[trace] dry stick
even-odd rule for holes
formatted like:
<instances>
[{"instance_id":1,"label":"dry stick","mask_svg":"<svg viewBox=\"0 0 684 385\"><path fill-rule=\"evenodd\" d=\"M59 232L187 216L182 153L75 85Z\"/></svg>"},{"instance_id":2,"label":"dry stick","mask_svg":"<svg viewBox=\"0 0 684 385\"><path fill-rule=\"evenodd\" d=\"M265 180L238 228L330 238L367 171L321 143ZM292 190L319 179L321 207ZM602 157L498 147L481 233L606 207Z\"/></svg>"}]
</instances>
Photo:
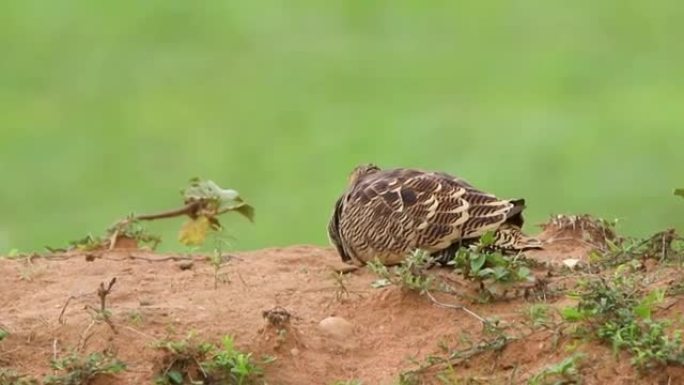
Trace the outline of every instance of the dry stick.
<instances>
[{"instance_id":1,"label":"dry stick","mask_svg":"<svg viewBox=\"0 0 684 385\"><path fill-rule=\"evenodd\" d=\"M129 330L138 334L141 336L148 338L154 341L157 341L157 337L156 339L155 337L145 333L132 327L125 325L124 324L123 328Z\"/></svg>"},{"instance_id":2,"label":"dry stick","mask_svg":"<svg viewBox=\"0 0 684 385\"><path fill-rule=\"evenodd\" d=\"M101 282L97 294L98 292L98 297L100 298L101 306L100 310L104 315L106 308L106 296L110 293L112 288L116 281L116 277L112 278L106 289L103 282Z\"/></svg>"},{"instance_id":3,"label":"dry stick","mask_svg":"<svg viewBox=\"0 0 684 385\"><path fill-rule=\"evenodd\" d=\"M7 355L8 355L21 349L21 347L17 347L17 348L5 351L0 352L0 357Z\"/></svg>"},{"instance_id":4,"label":"dry stick","mask_svg":"<svg viewBox=\"0 0 684 385\"><path fill-rule=\"evenodd\" d=\"M195 259L191 257L179 256L173 256L158 258L151 258L130 254L128 258L126 259L135 259L144 260L150 262L160 262L172 260L174 261L187 260L193 260ZM125 260L123 259L118 259L121 260Z\"/></svg>"},{"instance_id":5,"label":"dry stick","mask_svg":"<svg viewBox=\"0 0 684 385\"><path fill-rule=\"evenodd\" d=\"M66 301L62 308L59 316L58 319L59 324L65 324L63 317L65 313L67 307L71 300L76 298L73 296L69 296Z\"/></svg>"},{"instance_id":6,"label":"dry stick","mask_svg":"<svg viewBox=\"0 0 684 385\"><path fill-rule=\"evenodd\" d=\"M109 242L108 250L110 251L114 249L114 248L120 232L119 228L116 228L115 230L110 237Z\"/></svg>"},{"instance_id":7,"label":"dry stick","mask_svg":"<svg viewBox=\"0 0 684 385\"><path fill-rule=\"evenodd\" d=\"M199 368L203 375L203 378L206 379L208 378L208 375L204 369L201 364L197 359L197 358L193 356L194 357L192 357L196 364L198 368Z\"/></svg>"},{"instance_id":8,"label":"dry stick","mask_svg":"<svg viewBox=\"0 0 684 385\"><path fill-rule=\"evenodd\" d=\"M90 337L89 332L96 322L94 318L89 325L84 331L81 335L80 340L79 347L78 351L83 351L87 342L87 341Z\"/></svg>"},{"instance_id":9,"label":"dry stick","mask_svg":"<svg viewBox=\"0 0 684 385\"><path fill-rule=\"evenodd\" d=\"M57 359L57 345L58 341L56 337L54 340L53 338L53 360L56 361Z\"/></svg>"},{"instance_id":10,"label":"dry stick","mask_svg":"<svg viewBox=\"0 0 684 385\"><path fill-rule=\"evenodd\" d=\"M170 218L185 215L191 215L195 214L202 205L202 201L195 201L188 204L182 208L168 211L157 214L141 215L133 217L134 220L154 220L159 219Z\"/></svg>"},{"instance_id":11,"label":"dry stick","mask_svg":"<svg viewBox=\"0 0 684 385\"><path fill-rule=\"evenodd\" d=\"M484 324L486 324L487 320L470 310L463 305L459 305L447 304L440 302L429 292L431 291L426 291L428 298L436 305L441 307L462 310L468 314L472 316Z\"/></svg>"},{"instance_id":12,"label":"dry stick","mask_svg":"<svg viewBox=\"0 0 684 385\"><path fill-rule=\"evenodd\" d=\"M111 291L113 286L116 282L116 277L113 277L107 287L104 286L104 282L101 282L97 293L100 300L100 313L105 321L115 333L117 332L106 311L106 297Z\"/></svg>"},{"instance_id":13,"label":"dry stick","mask_svg":"<svg viewBox=\"0 0 684 385\"><path fill-rule=\"evenodd\" d=\"M139 220L152 220L176 217L178 216L187 215L191 216L195 214L202 205L202 201L194 201L179 209L176 209L156 214L140 215L129 218L119 221L115 227L116 227L109 240L109 245L108 250L112 250L114 248L116 241L120 234L121 226L127 224L132 221Z\"/></svg>"}]
</instances>

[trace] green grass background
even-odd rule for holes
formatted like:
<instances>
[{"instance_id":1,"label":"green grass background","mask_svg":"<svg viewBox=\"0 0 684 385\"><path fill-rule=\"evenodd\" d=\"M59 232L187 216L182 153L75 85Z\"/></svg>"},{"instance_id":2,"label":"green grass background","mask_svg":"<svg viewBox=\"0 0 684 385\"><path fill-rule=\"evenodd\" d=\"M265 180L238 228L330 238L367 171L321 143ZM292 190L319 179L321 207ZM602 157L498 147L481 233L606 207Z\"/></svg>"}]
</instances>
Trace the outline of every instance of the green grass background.
<instances>
[{"instance_id":1,"label":"green grass background","mask_svg":"<svg viewBox=\"0 0 684 385\"><path fill-rule=\"evenodd\" d=\"M188 177L201 176L238 190L257 208L255 225L235 216L225 219L237 250L300 243L327 244L325 228L333 203L355 164L372 161L384 166L412 166L448 171L502 197L526 197L530 227L553 213L584 213L621 219L624 232L640 236L669 226L684 228L684 201L672 195L672 188L684 185L684 6L676 0L532 1L247 1L66 1L8 0L0 5L0 253L13 248L32 250L62 245L89 232L98 233L130 211L149 212L175 207ZM175 238L181 219L151 225L151 229L165 236L163 250L181 249Z\"/></svg>"}]
</instances>

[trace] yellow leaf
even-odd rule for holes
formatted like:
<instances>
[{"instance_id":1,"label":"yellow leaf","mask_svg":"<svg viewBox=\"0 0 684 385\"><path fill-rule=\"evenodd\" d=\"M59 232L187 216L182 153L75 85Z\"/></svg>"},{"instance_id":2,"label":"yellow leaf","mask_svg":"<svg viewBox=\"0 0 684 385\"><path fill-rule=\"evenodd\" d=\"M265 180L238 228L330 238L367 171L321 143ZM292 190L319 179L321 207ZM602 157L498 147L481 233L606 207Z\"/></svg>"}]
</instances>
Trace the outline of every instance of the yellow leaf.
<instances>
[{"instance_id":1,"label":"yellow leaf","mask_svg":"<svg viewBox=\"0 0 684 385\"><path fill-rule=\"evenodd\" d=\"M204 216L199 216L196 220L191 219L183 225L179 233L179 241L187 246L197 246L203 243L210 229L210 222L208 218Z\"/></svg>"}]
</instances>

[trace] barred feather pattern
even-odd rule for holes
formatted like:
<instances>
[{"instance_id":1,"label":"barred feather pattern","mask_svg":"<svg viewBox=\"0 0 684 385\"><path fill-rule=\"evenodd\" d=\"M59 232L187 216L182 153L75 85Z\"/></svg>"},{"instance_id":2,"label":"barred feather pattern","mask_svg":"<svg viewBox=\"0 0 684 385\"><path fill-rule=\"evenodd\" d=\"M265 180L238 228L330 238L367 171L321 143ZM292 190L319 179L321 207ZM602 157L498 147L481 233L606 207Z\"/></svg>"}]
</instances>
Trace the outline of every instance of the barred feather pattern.
<instances>
[{"instance_id":1,"label":"barred feather pattern","mask_svg":"<svg viewBox=\"0 0 684 385\"><path fill-rule=\"evenodd\" d=\"M329 239L345 262L354 259L364 263L376 258L387 265L400 263L406 255L419 248L433 254L440 254L465 240L478 238L489 230L496 230L506 224L506 231L497 231L495 235L496 243L506 247L515 248L521 240L526 239L519 230L522 225L523 200L502 200L493 195L479 190L463 180L445 173L424 171L415 169L399 169L381 170L374 165L358 167L352 174L347 191L337 201L333 215L328 226Z\"/></svg>"}]
</instances>

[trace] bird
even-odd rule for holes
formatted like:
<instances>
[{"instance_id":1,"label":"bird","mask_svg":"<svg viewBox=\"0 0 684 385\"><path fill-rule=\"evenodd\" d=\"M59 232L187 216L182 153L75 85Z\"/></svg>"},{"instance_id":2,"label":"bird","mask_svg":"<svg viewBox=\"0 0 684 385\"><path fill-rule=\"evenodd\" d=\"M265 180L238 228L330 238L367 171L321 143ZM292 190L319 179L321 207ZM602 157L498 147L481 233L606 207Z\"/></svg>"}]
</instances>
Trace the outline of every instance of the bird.
<instances>
[{"instance_id":1,"label":"bird","mask_svg":"<svg viewBox=\"0 0 684 385\"><path fill-rule=\"evenodd\" d=\"M349 174L347 187L337 200L328 224L328 237L343 262L363 265L373 260L389 265L401 264L411 253L420 250L429 253L437 262L444 264L451 260L459 248L475 243L485 234L493 232L493 249L516 252L543 247L540 241L524 234L521 230L524 222L522 213L525 208L525 199L501 199L475 187L463 179L444 172L409 168L382 169L373 163L359 165Z\"/></svg>"}]
</instances>

